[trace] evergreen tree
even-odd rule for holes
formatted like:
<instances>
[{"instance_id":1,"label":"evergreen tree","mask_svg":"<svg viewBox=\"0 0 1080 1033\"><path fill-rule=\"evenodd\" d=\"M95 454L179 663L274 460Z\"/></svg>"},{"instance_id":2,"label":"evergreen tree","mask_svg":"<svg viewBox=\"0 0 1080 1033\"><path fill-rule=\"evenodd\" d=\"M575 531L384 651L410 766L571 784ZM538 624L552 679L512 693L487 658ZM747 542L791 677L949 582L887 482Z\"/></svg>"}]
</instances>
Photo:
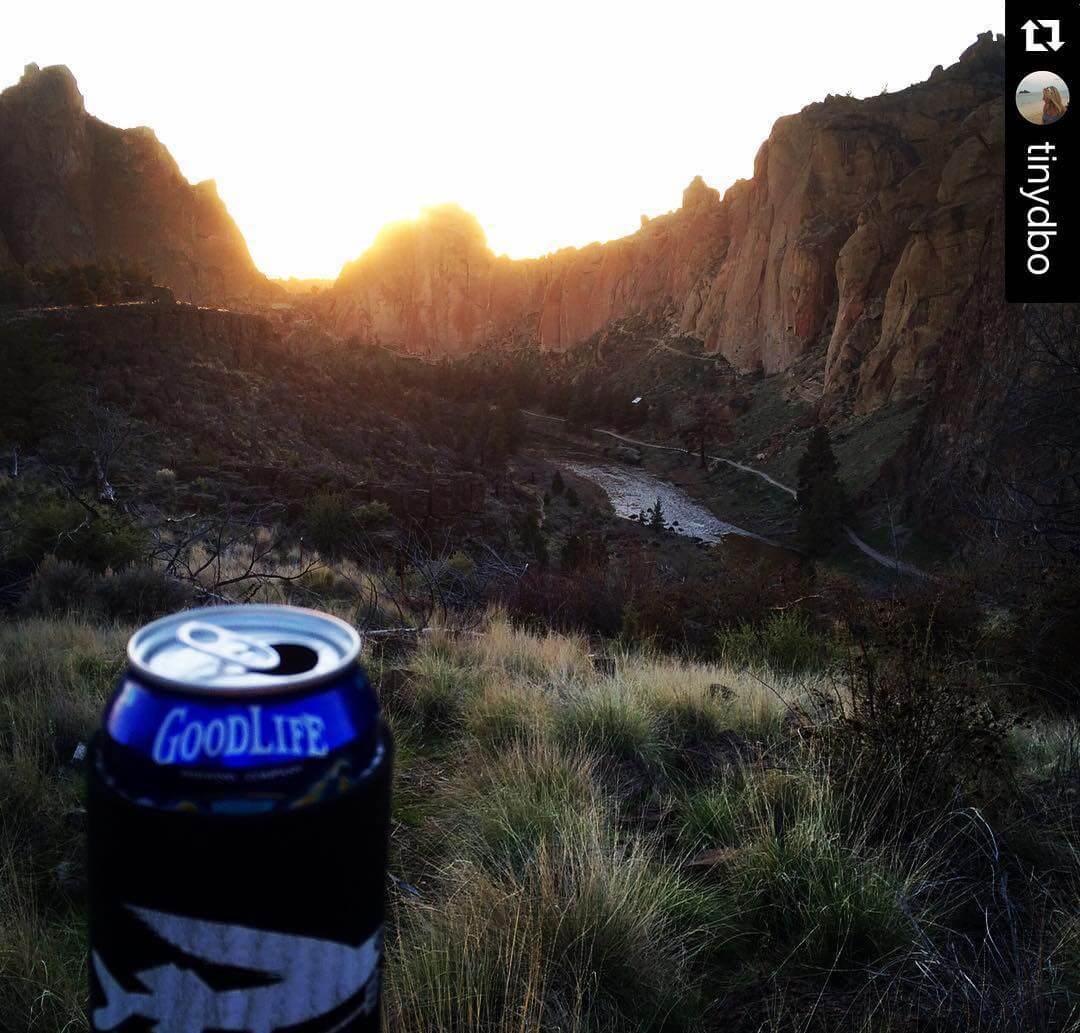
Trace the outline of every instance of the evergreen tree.
<instances>
[{"instance_id":1,"label":"evergreen tree","mask_svg":"<svg viewBox=\"0 0 1080 1033\"><path fill-rule=\"evenodd\" d=\"M666 523L661 501L658 496L653 508L648 511L648 525L651 529L661 531L666 530Z\"/></svg>"},{"instance_id":2,"label":"evergreen tree","mask_svg":"<svg viewBox=\"0 0 1080 1033\"><path fill-rule=\"evenodd\" d=\"M523 545L527 551L531 552L539 568L546 569L549 561L549 555L547 541L542 531L539 511L533 511L525 516L520 532Z\"/></svg>"},{"instance_id":3,"label":"evergreen tree","mask_svg":"<svg viewBox=\"0 0 1080 1033\"><path fill-rule=\"evenodd\" d=\"M572 533L565 540L560 550L560 566L565 571L575 571L584 564L586 549L584 538L576 533Z\"/></svg>"},{"instance_id":4,"label":"evergreen tree","mask_svg":"<svg viewBox=\"0 0 1080 1033\"><path fill-rule=\"evenodd\" d=\"M827 428L819 423L812 431L804 454L797 467L799 516L798 531L799 539L804 548L813 555L824 555L842 539L844 524L849 512L849 505L845 490L838 476L838 465Z\"/></svg>"},{"instance_id":5,"label":"evergreen tree","mask_svg":"<svg viewBox=\"0 0 1080 1033\"><path fill-rule=\"evenodd\" d=\"M509 454L516 454L524 441L526 433L525 419L517 405L512 401L508 404L500 404L498 411L498 423L501 429Z\"/></svg>"},{"instance_id":6,"label":"evergreen tree","mask_svg":"<svg viewBox=\"0 0 1080 1033\"><path fill-rule=\"evenodd\" d=\"M91 305L96 303L96 297L90 287L85 271L81 268L76 268L68 284L68 303L74 305Z\"/></svg>"},{"instance_id":7,"label":"evergreen tree","mask_svg":"<svg viewBox=\"0 0 1080 1033\"><path fill-rule=\"evenodd\" d=\"M726 414L721 406L713 399L705 395L699 395L695 399L690 411L688 420L683 426L681 436L689 446L698 449L701 466L704 470L708 466L707 450L714 441L723 440L729 436L730 430Z\"/></svg>"},{"instance_id":8,"label":"evergreen tree","mask_svg":"<svg viewBox=\"0 0 1080 1033\"><path fill-rule=\"evenodd\" d=\"M560 471L556 470L551 483L551 490L556 495L562 495L565 489L565 483Z\"/></svg>"}]
</instances>

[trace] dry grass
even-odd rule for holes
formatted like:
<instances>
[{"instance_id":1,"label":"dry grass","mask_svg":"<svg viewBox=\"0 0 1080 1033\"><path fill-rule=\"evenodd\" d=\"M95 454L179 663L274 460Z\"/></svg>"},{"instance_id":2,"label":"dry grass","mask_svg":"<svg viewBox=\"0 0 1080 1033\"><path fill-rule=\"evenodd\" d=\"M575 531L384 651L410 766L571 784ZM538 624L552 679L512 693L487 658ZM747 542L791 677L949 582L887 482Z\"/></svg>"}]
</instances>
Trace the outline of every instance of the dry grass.
<instances>
[{"instance_id":1,"label":"dry grass","mask_svg":"<svg viewBox=\"0 0 1080 1033\"><path fill-rule=\"evenodd\" d=\"M779 678L725 665L698 664L660 656L625 654L619 658L613 680L624 687L627 692L644 700L654 714L667 723L676 739L695 731L728 729L749 737L771 738L779 732L792 704L800 701L805 695L805 680L791 677Z\"/></svg>"},{"instance_id":2,"label":"dry grass","mask_svg":"<svg viewBox=\"0 0 1080 1033\"><path fill-rule=\"evenodd\" d=\"M82 876L82 848L78 806L82 790L81 777L70 763L75 746L88 738L99 720L104 699L121 667L127 629L93 626L75 618L62 621L32 620L0 628L0 1028L15 1030L76 1030L85 1028L84 936L78 886Z\"/></svg>"},{"instance_id":3,"label":"dry grass","mask_svg":"<svg viewBox=\"0 0 1080 1033\"><path fill-rule=\"evenodd\" d=\"M500 675L516 684L525 681L558 691L590 679L595 673L587 641L580 637L549 633L542 635L531 634L515 626L503 614L495 613L489 618L483 633L466 645L468 652L476 657L482 666L494 675Z\"/></svg>"},{"instance_id":4,"label":"dry grass","mask_svg":"<svg viewBox=\"0 0 1080 1033\"><path fill-rule=\"evenodd\" d=\"M85 960L85 934L81 919L76 911L51 908L39 898L21 851L7 847L0 856L0 935L0 1027L7 1030L76 1031L86 1029L85 1009L86 987Z\"/></svg>"},{"instance_id":5,"label":"dry grass","mask_svg":"<svg viewBox=\"0 0 1080 1033\"><path fill-rule=\"evenodd\" d=\"M558 805L547 828L530 827L530 861L485 851L478 862L454 864L442 873L436 905L413 901L403 906L388 968L387 1004L392 1028L414 1030L668 1030L697 1028L706 1008L695 963L710 939L726 935L722 909L710 894L656 861L640 839L613 837L611 822L601 809L572 810ZM507 829L491 830L500 843Z\"/></svg>"},{"instance_id":6,"label":"dry grass","mask_svg":"<svg viewBox=\"0 0 1080 1033\"><path fill-rule=\"evenodd\" d=\"M1063 725L1039 725L1014 732L1011 752L1024 792L1005 822L1054 839L1053 863L1036 878L1008 882L1010 912L1001 902L1001 840L974 835L970 808L940 813L916 841L885 832L872 800L832 773L788 708L820 694L820 684L634 651L596 657L589 642L572 636L528 634L497 614L468 632L438 631L372 667L399 742L391 872L408 886L392 890L385 997L390 1029L501 1033L742 1029L1041 1029L1076 1033L1080 1013L1077 808L1065 791L1077 769L1076 733ZM69 765L71 750L91 729L121 663L126 630L70 617L0 626L0 1029L84 1029L83 901L78 890L80 773ZM346 609L341 582L322 577L304 589L328 594L309 603Z\"/></svg>"}]
</instances>

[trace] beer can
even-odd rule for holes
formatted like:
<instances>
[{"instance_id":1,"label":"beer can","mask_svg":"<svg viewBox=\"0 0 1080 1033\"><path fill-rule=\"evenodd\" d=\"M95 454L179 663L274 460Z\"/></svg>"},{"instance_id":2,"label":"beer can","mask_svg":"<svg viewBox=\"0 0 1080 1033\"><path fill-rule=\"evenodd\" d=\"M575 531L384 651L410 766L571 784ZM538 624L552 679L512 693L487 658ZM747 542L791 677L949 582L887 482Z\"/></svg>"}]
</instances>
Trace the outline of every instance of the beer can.
<instances>
[{"instance_id":1,"label":"beer can","mask_svg":"<svg viewBox=\"0 0 1080 1033\"><path fill-rule=\"evenodd\" d=\"M328 614L282 606L221 606L177 613L141 628L128 643L128 662L88 753L88 826L90 1019L93 1030L193 1033L228 1031L311 1033L378 1030L392 754L392 738L379 716L378 700L359 662L360 639L353 628Z\"/></svg>"}]
</instances>

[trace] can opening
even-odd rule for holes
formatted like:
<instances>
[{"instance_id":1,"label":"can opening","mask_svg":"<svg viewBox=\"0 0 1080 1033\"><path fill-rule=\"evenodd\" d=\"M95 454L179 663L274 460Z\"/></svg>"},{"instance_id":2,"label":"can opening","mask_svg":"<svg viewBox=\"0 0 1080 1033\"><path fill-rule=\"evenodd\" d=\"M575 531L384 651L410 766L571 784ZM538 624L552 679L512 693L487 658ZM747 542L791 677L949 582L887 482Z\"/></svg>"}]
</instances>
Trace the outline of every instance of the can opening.
<instances>
[{"instance_id":1,"label":"can opening","mask_svg":"<svg viewBox=\"0 0 1080 1033\"><path fill-rule=\"evenodd\" d=\"M319 660L317 652L306 645L290 643L272 643L271 648L279 655L280 661L278 665L261 673L268 675L278 675L282 676L300 674L307 672L315 668Z\"/></svg>"}]
</instances>

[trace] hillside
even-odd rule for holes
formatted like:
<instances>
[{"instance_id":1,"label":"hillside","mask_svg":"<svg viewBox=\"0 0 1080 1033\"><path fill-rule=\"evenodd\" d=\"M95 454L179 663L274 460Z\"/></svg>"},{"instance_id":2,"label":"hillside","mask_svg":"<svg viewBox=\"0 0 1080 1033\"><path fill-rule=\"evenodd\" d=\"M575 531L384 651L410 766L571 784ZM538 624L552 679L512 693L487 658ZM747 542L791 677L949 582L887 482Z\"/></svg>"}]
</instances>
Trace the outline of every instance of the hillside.
<instances>
[{"instance_id":1,"label":"hillside","mask_svg":"<svg viewBox=\"0 0 1080 1033\"><path fill-rule=\"evenodd\" d=\"M86 749L123 667L125 641L140 624L194 606L254 603L311 606L350 623L395 744L382 997L384 1029L411 1033L1080 1033L1080 308L1006 305L1001 299L1002 43L987 35L923 84L864 100L834 96L778 121L747 179L720 193L695 177L678 208L623 239L521 261L494 255L476 218L452 204L390 227L334 281L265 279L211 184L191 185L149 129L114 129L89 115L68 69L31 67L0 101L0 1032L72 1033L104 1021L87 993ZM215 966L186 954L174 966L221 996L276 978L269 969ZM168 993L164 1018L133 1012L116 1030L201 1024ZM151 988L154 972L140 967L119 982Z\"/></svg>"},{"instance_id":2,"label":"hillside","mask_svg":"<svg viewBox=\"0 0 1080 1033\"><path fill-rule=\"evenodd\" d=\"M15 264L26 267L101 265L108 262L143 269L181 300L200 304L245 305L272 297L272 287L255 266L242 235L220 199L212 180L192 186L150 128L117 129L88 114L74 77L66 67L29 65L18 83L0 93L0 267Z\"/></svg>"}]
</instances>

